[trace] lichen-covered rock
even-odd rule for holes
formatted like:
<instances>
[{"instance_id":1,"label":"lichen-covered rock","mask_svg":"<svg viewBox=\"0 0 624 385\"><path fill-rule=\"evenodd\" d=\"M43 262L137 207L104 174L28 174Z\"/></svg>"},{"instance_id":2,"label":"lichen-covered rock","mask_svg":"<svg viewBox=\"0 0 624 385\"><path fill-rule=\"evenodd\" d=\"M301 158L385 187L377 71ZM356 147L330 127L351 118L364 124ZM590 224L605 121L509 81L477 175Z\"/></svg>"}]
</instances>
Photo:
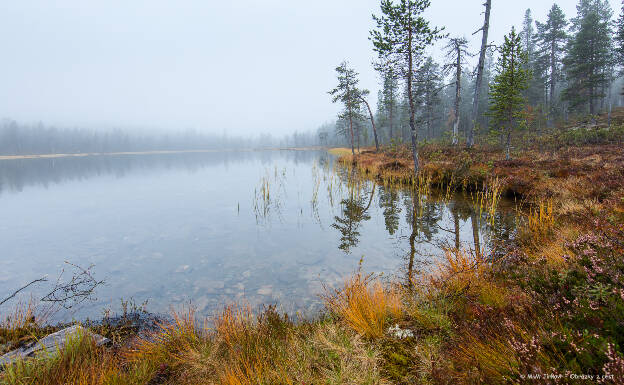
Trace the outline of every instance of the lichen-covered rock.
<instances>
[{"instance_id":1,"label":"lichen-covered rock","mask_svg":"<svg viewBox=\"0 0 624 385\"><path fill-rule=\"evenodd\" d=\"M100 335L90 332L81 326L79 325L74 325L49 335L37 341L27 344L0 357L0 371L5 366L21 359L32 357L41 352L55 353L58 349L62 349L69 338L80 333L91 338L93 338L97 345L103 345L109 343L108 339Z\"/></svg>"}]
</instances>

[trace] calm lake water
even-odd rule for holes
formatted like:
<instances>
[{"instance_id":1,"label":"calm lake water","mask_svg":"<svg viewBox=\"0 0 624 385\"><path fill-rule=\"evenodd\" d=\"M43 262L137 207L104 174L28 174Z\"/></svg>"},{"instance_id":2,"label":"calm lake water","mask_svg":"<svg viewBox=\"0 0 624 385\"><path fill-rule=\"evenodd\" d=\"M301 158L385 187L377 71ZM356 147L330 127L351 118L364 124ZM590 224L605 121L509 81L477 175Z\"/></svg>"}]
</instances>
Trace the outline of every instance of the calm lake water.
<instances>
[{"instance_id":1,"label":"calm lake water","mask_svg":"<svg viewBox=\"0 0 624 385\"><path fill-rule=\"evenodd\" d=\"M121 298L148 302L147 309L153 312L165 312L192 302L200 315L209 315L226 304L238 301L253 305L277 303L283 311L309 314L320 308L323 285L335 286L356 269L363 256L363 270L403 277L409 268L420 269L442 252L441 247L455 245L458 236L463 248L488 247L491 239L510 237L513 232L513 220L501 214L494 226L482 215L475 214L469 200L459 197L446 202L439 199L429 199L418 205L410 192L392 190L367 182L350 180L349 173L335 165L333 157L322 151L250 151L183 154L107 156L0 161L0 300L30 281L47 274L51 281L32 286L26 293L38 299L49 291L62 269L66 271L60 281L70 279L72 268L65 261L85 267L92 265L93 276L106 282L95 291L94 299L59 314L65 318L99 317L105 308L119 310Z\"/></svg>"}]
</instances>

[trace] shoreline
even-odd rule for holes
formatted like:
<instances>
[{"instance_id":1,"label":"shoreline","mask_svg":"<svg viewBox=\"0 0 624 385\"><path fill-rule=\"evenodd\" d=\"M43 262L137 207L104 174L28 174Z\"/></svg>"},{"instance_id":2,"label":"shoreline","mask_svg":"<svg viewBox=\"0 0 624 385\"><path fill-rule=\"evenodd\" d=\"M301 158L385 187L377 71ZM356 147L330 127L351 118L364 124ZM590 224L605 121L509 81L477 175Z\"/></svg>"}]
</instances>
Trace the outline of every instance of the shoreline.
<instances>
[{"instance_id":1,"label":"shoreline","mask_svg":"<svg viewBox=\"0 0 624 385\"><path fill-rule=\"evenodd\" d=\"M325 150L327 147L304 147L300 148L294 147L288 147L284 148L268 148L246 149L225 149L203 150L166 150L144 151L113 152L93 153L69 153L47 154L12 155L0 155L0 161L5 160L38 159L52 159L56 158L83 157L108 156L131 155L148 155L171 154L211 153L228 152L244 152L267 151L300 151L321 150Z\"/></svg>"}]
</instances>

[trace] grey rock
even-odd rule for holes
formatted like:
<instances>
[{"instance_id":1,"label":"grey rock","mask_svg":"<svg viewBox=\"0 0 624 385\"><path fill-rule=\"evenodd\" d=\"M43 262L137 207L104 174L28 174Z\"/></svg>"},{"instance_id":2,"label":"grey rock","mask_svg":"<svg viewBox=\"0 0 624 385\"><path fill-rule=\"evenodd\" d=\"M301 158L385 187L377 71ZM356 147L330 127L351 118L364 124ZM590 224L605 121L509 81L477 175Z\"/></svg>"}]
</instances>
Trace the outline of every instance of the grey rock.
<instances>
[{"instance_id":1,"label":"grey rock","mask_svg":"<svg viewBox=\"0 0 624 385\"><path fill-rule=\"evenodd\" d=\"M33 357L37 354L45 352L51 354L55 354L58 350L63 348L69 337L82 333L86 336L93 338L98 346L109 343L109 339L97 334L90 332L79 325L74 325L49 335L35 342L26 345L7 353L0 357L0 371L5 365L9 365L18 360L26 358Z\"/></svg>"}]
</instances>

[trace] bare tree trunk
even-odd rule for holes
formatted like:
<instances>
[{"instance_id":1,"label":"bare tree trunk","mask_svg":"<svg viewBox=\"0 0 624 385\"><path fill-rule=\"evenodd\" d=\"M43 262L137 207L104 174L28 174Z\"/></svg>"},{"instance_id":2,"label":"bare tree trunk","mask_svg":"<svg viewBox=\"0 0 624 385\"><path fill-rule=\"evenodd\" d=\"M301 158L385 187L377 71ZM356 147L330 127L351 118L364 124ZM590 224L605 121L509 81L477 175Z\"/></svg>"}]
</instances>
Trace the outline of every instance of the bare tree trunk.
<instances>
[{"instance_id":1,"label":"bare tree trunk","mask_svg":"<svg viewBox=\"0 0 624 385\"><path fill-rule=\"evenodd\" d=\"M510 154L510 145L511 127L511 123L510 121L509 126L507 129L506 142L506 160L510 160L511 159Z\"/></svg>"},{"instance_id":2,"label":"bare tree trunk","mask_svg":"<svg viewBox=\"0 0 624 385\"><path fill-rule=\"evenodd\" d=\"M417 133L415 125L415 109L412 91L413 62L412 51L412 33L410 28L408 35L408 65L407 88L409 102L410 114L409 125L410 123L411 138L412 150L414 165L414 172L416 176L419 171L419 160L417 144ZM411 13L409 16L409 22L411 26Z\"/></svg>"},{"instance_id":3,"label":"bare tree trunk","mask_svg":"<svg viewBox=\"0 0 624 385\"><path fill-rule=\"evenodd\" d=\"M550 128L553 124L554 114L554 100L555 96L556 76L556 53L555 51L556 47L554 39L551 44L550 61L550 67L551 73L550 82L549 111L548 125Z\"/></svg>"},{"instance_id":4,"label":"bare tree trunk","mask_svg":"<svg viewBox=\"0 0 624 385\"><path fill-rule=\"evenodd\" d=\"M481 87L483 76L485 61L489 28L489 24L491 5L491 0L486 0L485 4L485 18L483 27L481 28L482 32L482 40L480 53L477 74L473 104L472 118L470 124L467 137L466 146L470 148L474 145L474 130L477 119L480 94Z\"/></svg>"},{"instance_id":5,"label":"bare tree trunk","mask_svg":"<svg viewBox=\"0 0 624 385\"><path fill-rule=\"evenodd\" d=\"M374 135L375 144L376 148L376 152L379 152L379 146L377 133L373 116L372 111L368 102L362 97L360 99L364 102L369 112L370 117Z\"/></svg>"},{"instance_id":6,"label":"bare tree trunk","mask_svg":"<svg viewBox=\"0 0 624 385\"><path fill-rule=\"evenodd\" d=\"M392 114L394 110L394 99L390 99L390 139L391 141L394 137L394 135L392 135L392 130L394 123L394 122L392 119Z\"/></svg>"},{"instance_id":7,"label":"bare tree trunk","mask_svg":"<svg viewBox=\"0 0 624 385\"><path fill-rule=\"evenodd\" d=\"M352 120L351 114L350 113L349 119L350 127L351 141L352 155L355 155L354 146L354 136Z\"/></svg>"},{"instance_id":8,"label":"bare tree trunk","mask_svg":"<svg viewBox=\"0 0 624 385\"><path fill-rule=\"evenodd\" d=\"M418 230L417 213L418 208L415 206L419 203L417 199L413 199L412 224L412 231L409 238L410 248L410 257L408 265L408 285L411 290L413 283L413 273L414 259L416 250L415 245L415 240L418 234Z\"/></svg>"},{"instance_id":9,"label":"bare tree trunk","mask_svg":"<svg viewBox=\"0 0 624 385\"><path fill-rule=\"evenodd\" d=\"M610 81L608 89L608 125L609 129L611 127L612 113L612 88L611 81Z\"/></svg>"},{"instance_id":10,"label":"bare tree trunk","mask_svg":"<svg viewBox=\"0 0 624 385\"><path fill-rule=\"evenodd\" d=\"M455 113L453 127L453 131L452 144L457 146L458 142L458 131L460 120L460 113L459 111L461 99L461 50L459 46L457 46L456 72L456 82L455 109Z\"/></svg>"}]
</instances>

